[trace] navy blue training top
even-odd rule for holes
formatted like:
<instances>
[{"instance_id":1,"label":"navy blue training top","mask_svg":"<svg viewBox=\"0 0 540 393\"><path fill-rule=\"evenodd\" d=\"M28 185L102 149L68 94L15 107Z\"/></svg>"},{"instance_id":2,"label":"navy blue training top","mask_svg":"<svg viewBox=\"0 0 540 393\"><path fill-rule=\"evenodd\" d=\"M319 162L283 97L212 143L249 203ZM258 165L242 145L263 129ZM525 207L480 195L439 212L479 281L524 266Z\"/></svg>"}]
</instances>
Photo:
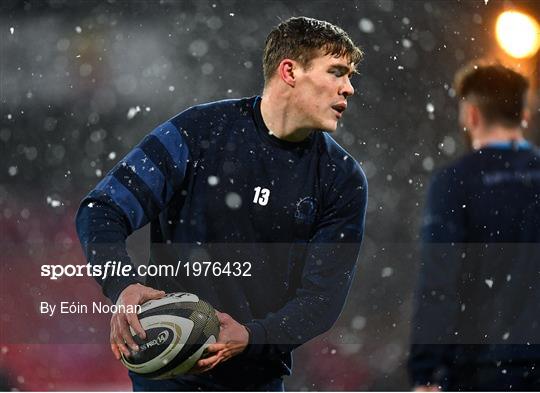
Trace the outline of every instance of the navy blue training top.
<instances>
[{"instance_id":1,"label":"navy blue training top","mask_svg":"<svg viewBox=\"0 0 540 393\"><path fill-rule=\"evenodd\" d=\"M540 257L540 152L525 141L521 142L492 144L469 154L434 175L430 186L422 231L423 253L412 328L413 345L409 362L409 369L414 385L420 385L436 382L441 370L507 362L521 363L540 360Z\"/></svg>"},{"instance_id":2,"label":"navy blue training top","mask_svg":"<svg viewBox=\"0 0 540 393\"><path fill-rule=\"evenodd\" d=\"M184 271L176 277L150 277L145 284L157 289L193 292L250 329L250 344L242 354L216 367L208 376L225 383L230 379L239 384L238 372L255 382L290 373L292 349L329 329L338 317L351 284L363 234L367 197L367 181L358 163L325 132L313 132L310 137L299 143L283 141L272 135L264 124L260 110L261 97L219 101L190 108L153 130L124 158L120 161L82 202L77 217L77 230L88 261L93 264L103 264L110 259L130 263L125 247L126 236L151 222L151 264L171 264L194 257L190 245L210 245L205 251L206 260L239 260L252 262L251 277L187 277ZM137 277L111 277L104 280L98 279L106 295L114 302L125 287L142 279Z\"/></svg>"}]
</instances>

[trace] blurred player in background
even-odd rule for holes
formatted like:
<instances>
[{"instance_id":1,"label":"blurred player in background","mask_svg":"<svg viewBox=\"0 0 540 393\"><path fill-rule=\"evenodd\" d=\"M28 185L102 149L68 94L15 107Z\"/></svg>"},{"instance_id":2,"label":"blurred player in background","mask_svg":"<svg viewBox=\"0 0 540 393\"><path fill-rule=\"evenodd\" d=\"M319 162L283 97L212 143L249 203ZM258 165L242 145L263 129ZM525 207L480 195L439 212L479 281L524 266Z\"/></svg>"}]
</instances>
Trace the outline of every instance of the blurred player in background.
<instances>
[{"instance_id":1,"label":"blurred player in background","mask_svg":"<svg viewBox=\"0 0 540 393\"><path fill-rule=\"evenodd\" d=\"M456 390L540 390L540 251L540 152L524 139L522 128L527 119L526 100L528 81L522 75L499 64L467 66L456 74L455 93L459 100L459 119L467 134L472 151L454 163L435 174L430 185L422 232L423 252L416 298L409 369L413 384L418 391Z\"/></svg>"},{"instance_id":2,"label":"blurred player in background","mask_svg":"<svg viewBox=\"0 0 540 393\"><path fill-rule=\"evenodd\" d=\"M117 165L82 202L77 218L77 230L87 258L91 264L103 264L109 260L131 263L125 247L126 236L150 222L152 234L151 264L177 264L174 258L167 259L156 244L254 243L263 262L254 261L251 278L171 277L153 277L144 282L141 278L116 276L99 281L106 295L114 302L137 304L163 296L164 292L183 291L194 293L220 310L221 333L217 344L210 346L208 357L198 362L193 375L186 375L173 380L153 381L131 374L135 390L283 390L282 376L291 373L291 350L329 329L337 319L350 287L363 234L367 197L367 180L356 161L330 137L347 106L347 100L354 92L350 79L363 54L343 30L327 22L300 17L287 20L274 29L267 38L263 61L265 84L263 95L244 99L219 101L190 108L155 129ZM137 348L129 332L129 325L143 338L144 334L135 314L116 314L111 321L111 348L117 358ZM276 244L289 244L285 252L278 252Z\"/></svg>"}]
</instances>

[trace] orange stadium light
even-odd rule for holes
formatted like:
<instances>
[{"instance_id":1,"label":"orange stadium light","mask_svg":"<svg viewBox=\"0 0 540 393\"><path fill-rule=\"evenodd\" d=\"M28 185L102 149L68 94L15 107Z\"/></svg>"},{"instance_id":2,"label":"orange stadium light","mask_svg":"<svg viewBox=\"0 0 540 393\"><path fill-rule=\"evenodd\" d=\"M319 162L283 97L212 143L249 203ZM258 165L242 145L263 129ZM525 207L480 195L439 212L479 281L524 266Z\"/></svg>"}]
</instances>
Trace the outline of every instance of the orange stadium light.
<instances>
[{"instance_id":1,"label":"orange stadium light","mask_svg":"<svg viewBox=\"0 0 540 393\"><path fill-rule=\"evenodd\" d=\"M496 36L499 44L506 53L515 58L528 58L534 56L540 47L540 27L537 21L529 15L516 11L506 11L500 14L496 22Z\"/></svg>"}]
</instances>

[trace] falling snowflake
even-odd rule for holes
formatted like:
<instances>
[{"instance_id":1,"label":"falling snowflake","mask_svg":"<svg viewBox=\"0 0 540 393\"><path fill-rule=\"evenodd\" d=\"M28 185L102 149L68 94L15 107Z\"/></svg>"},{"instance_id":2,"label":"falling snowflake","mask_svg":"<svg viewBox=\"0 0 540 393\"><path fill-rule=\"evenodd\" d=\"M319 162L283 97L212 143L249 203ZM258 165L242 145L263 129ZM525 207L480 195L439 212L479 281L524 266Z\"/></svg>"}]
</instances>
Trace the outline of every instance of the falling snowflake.
<instances>
[{"instance_id":1,"label":"falling snowflake","mask_svg":"<svg viewBox=\"0 0 540 393\"><path fill-rule=\"evenodd\" d=\"M365 33L373 33L375 29L374 25L372 21L366 18L362 18L359 22L358 27L359 25L360 30Z\"/></svg>"},{"instance_id":2,"label":"falling snowflake","mask_svg":"<svg viewBox=\"0 0 540 393\"><path fill-rule=\"evenodd\" d=\"M386 267L382 269L381 273L381 277L385 278L388 277L392 276L393 272L393 269L390 267Z\"/></svg>"},{"instance_id":3,"label":"falling snowflake","mask_svg":"<svg viewBox=\"0 0 540 393\"><path fill-rule=\"evenodd\" d=\"M58 207L62 205L62 202L49 196L47 196L47 204L49 204L52 208Z\"/></svg>"},{"instance_id":4,"label":"falling snowflake","mask_svg":"<svg viewBox=\"0 0 540 393\"><path fill-rule=\"evenodd\" d=\"M133 107L129 108L127 115L127 119L131 120L132 119L136 116L136 114L140 112L141 111L140 106L135 106L137 107Z\"/></svg>"},{"instance_id":5,"label":"falling snowflake","mask_svg":"<svg viewBox=\"0 0 540 393\"><path fill-rule=\"evenodd\" d=\"M230 208L235 210L236 209L240 208L240 207L242 203L242 199L240 195L236 193L232 192L231 192L226 195L225 200L226 205Z\"/></svg>"},{"instance_id":6,"label":"falling snowflake","mask_svg":"<svg viewBox=\"0 0 540 393\"><path fill-rule=\"evenodd\" d=\"M216 176L209 176L207 180L208 180L208 184L211 186L216 186L219 182L219 178Z\"/></svg>"},{"instance_id":7,"label":"falling snowflake","mask_svg":"<svg viewBox=\"0 0 540 393\"><path fill-rule=\"evenodd\" d=\"M366 318L362 316L358 315L354 317L351 323L353 329L357 330L361 330L366 326L367 322Z\"/></svg>"}]
</instances>

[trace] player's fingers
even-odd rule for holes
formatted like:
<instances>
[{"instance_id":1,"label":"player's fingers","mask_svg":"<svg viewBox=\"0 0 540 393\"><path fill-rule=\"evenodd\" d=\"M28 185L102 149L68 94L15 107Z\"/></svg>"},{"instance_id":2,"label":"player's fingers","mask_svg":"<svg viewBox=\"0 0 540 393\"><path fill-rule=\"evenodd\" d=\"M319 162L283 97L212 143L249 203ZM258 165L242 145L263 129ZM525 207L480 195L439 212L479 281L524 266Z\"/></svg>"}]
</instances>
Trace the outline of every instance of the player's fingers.
<instances>
[{"instance_id":1,"label":"player's fingers","mask_svg":"<svg viewBox=\"0 0 540 393\"><path fill-rule=\"evenodd\" d=\"M221 359L221 355L218 353L219 354L202 359L199 360L196 364L197 367L203 369L201 368L205 368L217 362Z\"/></svg>"},{"instance_id":2,"label":"player's fingers","mask_svg":"<svg viewBox=\"0 0 540 393\"><path fill-rule=\"evenodd\" d=\"M111 333L110 340L111 344L116 345L119 350L126 356L131 355L125 344L122 336L121 329L121 323L117 316L116 316L111 319Z\"/></svg>"},{"instance_id":3,"label":"player's fingers","mask_svg":"<svg viewBox=\"0 0 540 393\"><path fill-rule=\"evenodd\" d=\"M204 359L200 359L196 364L198 368L204 368L210 365L215 362L218 358L219 356L217 355L215 355Z\"/></svg>"},{"instance_id":4,"label":"player's fingers","mask_svg":"<svg viewBox=\"0 0 540 393\"><path fill-rule=\"evenodd\" d=\"M189 370L188 374L200 374L210 370L212 368L217 364L219 363L219 358L216 356L212 356L215 360L210 363L206 361L210 358L203 359L206 360L204 361L200 360Z\"/></svg>"},{"instance_id":5,"label":"player's fingers","mask_svg":"<svg viewBox=\"0 0 540 393\"><path fill-rule=\"evenodd\" d=\"M116 317L118 316L114 315L111 317L110 326L110 343L111 349L116 359L119 360L121 356L118 348L116 344Z\"/></svg>"},{"instance_id":6,"label":"player's fingers","mask_svg":"<svg viewBox=\"0 0 540 393\"><path fill-rule=\"evenodd\" d=\"M119 354L122 353L127 357L130 356L130 351L126 346L124 340L125 339L122 333L122 322L127 325L127 322L120 317L117 313L111 319L111 332L110 339L111 345L115 346Z\"/></svg>"},{"instance_id":7,"label":"player's fingers","mask_svg":"<svg viewBox=\"0 0 540 393\"><path fill-rule=\"evenodd\" d=\"M116 345L121 352L122 353L123 353L125 357L129 357L130 355L130 353L127 347L124 342L123 343L121 339L117 339L115 342Z\"/></svg>"},{"instance_id":8,"label":"player's fingers","mask_svg":"<svg viewBox=\"0 0 540 393\"><path fill-rule=\"evenodd\" d=\"M205 352L209 354L218 352L225 349L226 348L226 344L218 343L214 344L210 344L206 349Z\"/></svg>"},{"instance_id":9,"label":"player's fingers","mask_svg":"<svg viewBox=\"0 0 540 393\"><path fill-rule=\"evenodd\" d=\"M116 359L116 360L120 360L121 356L120 352L117 347L116 344L112 343L109 345L111 346L111 350L113 353Z\"/></svg>"},{"instance_id":10,"label":"player's fingers","mask_svg":"<svg viewBox=\"0 0 540 393\"><path fill-rule=\"evenodd\" d=\"M147 301L155 299L159 299L165 296L166 293L164 291L152 289L153 288L146 288L148 289L141 293L141 304Z\"/></svg>"},{"instance_id":11,"label":"player's fingers","mask_svg":"<svg viewBox=\"0 0 540 393\"><path fill-rule=\"evenodd\" d=\"M207 372L211 370L220 363L220 360L218 360L207 366L201 367L197 367L195 371L194 369L194 373L199 374L201 374Z\"/></svg>"},{"instance_id":12,"label":"player's fingers","mask_svg":"<svg viewBox=\"0 0 540 393\"><path fill-rule=\"evenodd\" d=\"M124 356L125 358L129 358L131 355L131 353L128 347L124 344L118 344L118 346L120 350Z\"/></svg>"},{"instance_id":13,"label":"player's fingers","mask_svg":"<svg viewBox=\"0 0 540 393\"><path fill-rule=\"evenodd\" d=\"M127 323L129 324L141 339L145 339L146 337L146 333L139 320L137 314L133 313L129 313L131 314L126 314Z\"/></svg>"},{"instance_id":14,"label":"player's fingers","mask_svg":"<svg viewBox=\"0 0 540 393\"><path fill-rule=\"evenodd\" d=\"M123 318L119 321L120 325L120 329L119 333L122 339L132 350L137 351L140 349L133 339L127 320Z\"/></svg>"},{"instance_id":15,"label":"player's fingers","mask_svg":"<svg viewBox=\"0 0 540 393\"><path fill-rule=\"evenodd\" d=\"M219 355L220 353L221 360L222 362L227 360L231 358L231 356L232 358L234 353L232 349L226 349L222 351L220 351Z\"/></svg>"},{"instance_id":16,"label":"player's fingers","mask_svg":"<svg viewBox=\"0 0 540 393\"><path fill-rule=\"evenodd\" d=\"M228 322L231 318L229 314L223 313L216 311L216 314L220 323L222 325Z\"/></svg>"},{"instance_id":17,"label":"player's fingers","mask_svg":"<svg viewBox=\"0 0 540 393\"><path fill-rule=\"evenodd\" d=\"M217 356L219 357L212 363L205 368L204 372L206 372L212 369L218 365L219 364L223 362L223 358L221 356Z\"/></svg>"}]
</instances>

